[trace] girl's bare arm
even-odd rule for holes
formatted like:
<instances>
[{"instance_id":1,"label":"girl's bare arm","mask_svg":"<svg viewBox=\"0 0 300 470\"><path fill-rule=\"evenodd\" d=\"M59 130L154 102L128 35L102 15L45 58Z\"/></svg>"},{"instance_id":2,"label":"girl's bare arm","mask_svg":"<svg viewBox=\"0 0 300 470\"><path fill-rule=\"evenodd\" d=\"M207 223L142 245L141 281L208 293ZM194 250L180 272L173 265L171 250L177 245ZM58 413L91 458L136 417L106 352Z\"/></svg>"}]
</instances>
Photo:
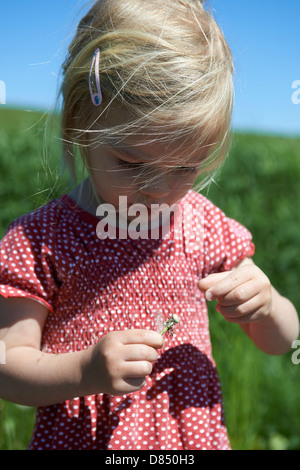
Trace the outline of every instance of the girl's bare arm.
<instances>
[{"instance_id":1,"label":"girl's bare arm","mask_svg":"<svg viewBox=\"0 0 300 470\"><path fill-rule=\"evenodd\" d=\"M157 359L157 349L162 346L163 340L161 335L153 331L135 330L112 332L105 336L95 345L86 350L62 354L49 354L40 350L43 327L49 313L47 308L38 302L28 299L5 299L0 296L0 340L5 343L6 363L0 366L0 398L13 402L29 406L45 406L61 402L74 397L89 395L95 393L107 393L115 395L121 395L139 390L144 384L146 375L150 374L152 369L152 362Z\"/></svg>"}]
</instances>

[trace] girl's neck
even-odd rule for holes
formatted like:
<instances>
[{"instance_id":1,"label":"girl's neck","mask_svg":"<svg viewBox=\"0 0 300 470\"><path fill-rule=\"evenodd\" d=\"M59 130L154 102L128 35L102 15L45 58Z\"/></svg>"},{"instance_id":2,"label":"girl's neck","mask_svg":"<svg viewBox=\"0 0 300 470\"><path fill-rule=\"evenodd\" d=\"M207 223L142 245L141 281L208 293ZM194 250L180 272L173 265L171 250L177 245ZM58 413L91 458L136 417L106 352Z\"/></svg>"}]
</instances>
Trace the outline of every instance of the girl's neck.
<instances>
[{"instance_id":1,"label":"girl's neck","mask_svg":"<svg viewBox=\"0 0 300 470\"><path fill-rule=\"evenodd\" d=\"M100 198L97 198L91 182L90 178L88 178L83 181L68 194L76 204L83 210L95 216L97 208L101 202Z\"/></svg>"}]
</instances>

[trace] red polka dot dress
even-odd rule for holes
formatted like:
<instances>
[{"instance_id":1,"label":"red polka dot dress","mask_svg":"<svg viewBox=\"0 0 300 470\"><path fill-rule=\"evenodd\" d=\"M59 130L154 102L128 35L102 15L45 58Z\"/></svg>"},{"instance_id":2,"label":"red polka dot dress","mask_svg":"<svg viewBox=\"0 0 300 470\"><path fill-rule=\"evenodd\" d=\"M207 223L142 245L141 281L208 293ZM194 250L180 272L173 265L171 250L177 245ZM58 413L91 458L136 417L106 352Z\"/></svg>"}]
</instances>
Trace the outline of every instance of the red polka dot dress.
<instances>
[{"instance_id":1,"label":"red polka dot dress","mask_svg":"<svg viewBox=\"0 0 300 470\"><path fill-rule=\"evenodd\" d=\"M136 328L157 330L159 317L166 318L175 313L181 318L175 335L167 338L146 384L139 392L119 397L100 394L72 399L55 405L38 408L35 426L29 449L54 450L90 450L94 449L123 450L178 450L231 449L223 417L221 387L212 354L206 302L204 296L197 288L198 280L212 272L229 270L240 260L255 253L250 233L234 220L228 218L202 195L190 191L180 203L180 218L173 217L168 231L159 239L102 239L96 232L98 219L82 210L66 195L13 222L1 243L0 294L5 297L23 297L35 299L50 308L43 332L41 349L47 353L58 354L89 348L110 331Z\"/></svg>"}]
</instances>

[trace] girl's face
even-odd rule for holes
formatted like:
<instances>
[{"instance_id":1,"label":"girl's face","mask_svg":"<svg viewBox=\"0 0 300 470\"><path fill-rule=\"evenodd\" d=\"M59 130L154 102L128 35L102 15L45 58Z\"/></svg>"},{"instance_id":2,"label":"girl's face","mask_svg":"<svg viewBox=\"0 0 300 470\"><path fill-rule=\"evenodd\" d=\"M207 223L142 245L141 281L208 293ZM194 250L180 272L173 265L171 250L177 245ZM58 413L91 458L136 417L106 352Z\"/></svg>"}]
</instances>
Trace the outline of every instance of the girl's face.
<instances>
[{"instance_id":1,"label":"girl's face","mask_svg":"<svg viewBox=\"0 0 300 470\"><path fill-rule=\"evenodd\" d=\"M127 197L127 208L135 204L143 204L149 211L152 204L166 204L170 207L180 200L193 186L198 176L201 163L206 156L199 158L199 154L195 155L191 153L183 155L182 151L171 147L166 144L153 141L144 143L142 136L137 135L121 143L89 148L87 163L94 187L101 201L113 205L118 213L120 196Z\"/></svg>"},{"instance_id":2,"label":"girl's face","mask_svg":"<svg viewBox=\"0 0 300 470\"><path fill-rule=\"evenodd\" d=\"M95 188L102 202L112 204L118 213L119 200L120 196L127 196L127 207L136 204L142 204L150 209L152 204L166 204L170 207L181 199L192 187L199 173L199 162L192 159L183 160L181 165L177 156L171 156L161 161L160 158L164 150L163 145L154 143L140 146L124 145L99 147L89 151L88 161L89 171Z\"/></svg>"}]
</instances>

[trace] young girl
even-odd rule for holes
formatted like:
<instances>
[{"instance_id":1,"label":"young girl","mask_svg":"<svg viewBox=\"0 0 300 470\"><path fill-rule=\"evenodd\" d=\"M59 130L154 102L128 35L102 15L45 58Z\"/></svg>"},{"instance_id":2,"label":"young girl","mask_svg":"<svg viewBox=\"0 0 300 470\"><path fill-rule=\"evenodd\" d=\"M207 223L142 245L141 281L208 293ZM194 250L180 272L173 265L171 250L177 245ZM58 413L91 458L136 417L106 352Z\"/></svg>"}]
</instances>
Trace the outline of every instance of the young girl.
<instances>
[{"instance_id":1,"label":"young girl","mask_svg":"<svg viewBox=\"0 0 300 470\"><path fill-rule=\"evenodd\" d=\"M227 217L203 196L191 190L196 181L205 182L221 164L227 152L233 97L233 67L230 51L218 26L199 0L99 0L81 22L64 65L62 124L64 151L74 176L78 148L89 175L72 192L13 222L1 243L0 304L0 339L6 347L6 364L0 365L0 394L3 399L38 408L35 429L28 449L166 449L230 449L223 417L221 390L211 350L206 301L217 300L217 310L230 322L238 323L259 348L270 354L286 353L298 335L298 317L292 304L277 293L261 270L253 263L254 245L247 229ZM180 321L167 336L162 336L158 318L168 319L176 314ZM153 226L164 230L152 237Z\"/></svg>"}]
</instances>

